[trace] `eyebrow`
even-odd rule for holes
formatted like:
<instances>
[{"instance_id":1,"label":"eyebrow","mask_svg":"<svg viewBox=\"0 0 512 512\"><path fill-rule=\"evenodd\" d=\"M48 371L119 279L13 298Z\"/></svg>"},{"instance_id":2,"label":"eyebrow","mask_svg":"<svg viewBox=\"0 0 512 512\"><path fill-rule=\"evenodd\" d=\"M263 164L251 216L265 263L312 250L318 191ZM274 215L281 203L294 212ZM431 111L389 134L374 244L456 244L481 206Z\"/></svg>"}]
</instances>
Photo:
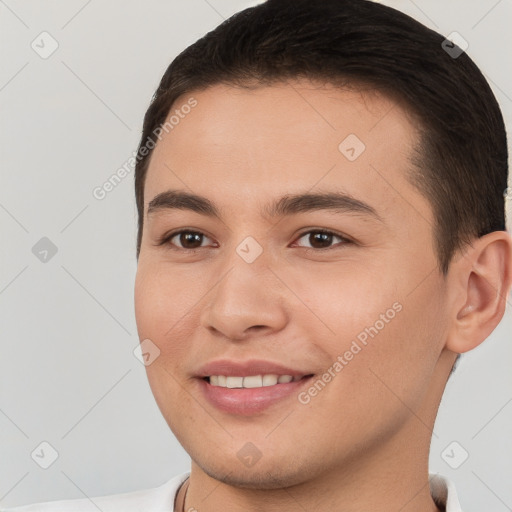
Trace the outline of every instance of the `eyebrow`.
<instances>
[{"instance_id":1,"label":"eyebrow","mask_svg":"<svg viewBox=\"0 0 512 512\"><path fill-rule=\"evenodd\" d=\"M281 217L320 210L328 210L338 213L349 213L372 217L384 223L382 218L372 206L346 193L340 192L320 192L312 193L288 194L264 206L262 215L270 218ZM148 217L160 211L177 209L182 210L189 210L208 217L215 217L220 220L222 216L218 207L206 197L180 190L167 190L157 195L149 202L147 213Z\"/></svg>"}]
</instances>

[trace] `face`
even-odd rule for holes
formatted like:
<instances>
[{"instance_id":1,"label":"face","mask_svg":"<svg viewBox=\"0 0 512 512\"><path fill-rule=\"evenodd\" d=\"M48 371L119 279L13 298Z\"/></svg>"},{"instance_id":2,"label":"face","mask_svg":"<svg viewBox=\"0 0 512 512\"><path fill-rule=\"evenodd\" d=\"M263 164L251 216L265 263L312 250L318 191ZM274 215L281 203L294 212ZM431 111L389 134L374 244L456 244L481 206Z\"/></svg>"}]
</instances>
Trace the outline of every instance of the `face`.
<instances>
[{"instance_id":1,"label":"face","mask_svg":"<svg viewBox=\"0 0 512 512\"><path fill-rule=\"evenodd\" d=\"M432 237L434 220L430 204L406 179L417 134L414 120L394 102L374 92L340 89L299 81L247 90L221 85L190 95L198 103L156 144L145 182L144 226L135 287L136 319L139 337L160 353L146 368L150 386L165 420L199 469L216 479L246 487L268 488L296 484L342 467L353 457L362 458L379 449L416 421L426 439L428 432L411 411L421 411L428 399L430 384L443 348L445 284L437 269ZM178 99L172 110L189 101L189 96ZM201 199L188 200L176 193L193 194Z\"/></svg>"}]
</instances>

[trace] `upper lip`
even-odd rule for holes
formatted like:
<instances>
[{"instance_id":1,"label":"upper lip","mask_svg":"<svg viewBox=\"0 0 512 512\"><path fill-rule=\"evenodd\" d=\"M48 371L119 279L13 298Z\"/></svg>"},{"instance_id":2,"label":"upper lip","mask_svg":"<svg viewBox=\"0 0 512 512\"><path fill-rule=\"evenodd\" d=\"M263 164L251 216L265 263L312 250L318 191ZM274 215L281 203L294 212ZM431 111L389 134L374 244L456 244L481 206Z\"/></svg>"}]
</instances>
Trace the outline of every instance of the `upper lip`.
<instances>
[{"instance_id":1,"label":"upper lip","mask_svg":"<svg viewBox=\"0 0 512 512\"><path fill-rule=\"evenodd\" d=\"M197 372L197 376L202 378L214 375L231 376L246 376L272 374L282 375L301 376L310 375L311 372L290 368L280 364L269 361L253 359L244 361L239 361L224 359L220 359L209 362L201 367Z\"/></svg>"}]
</instances>

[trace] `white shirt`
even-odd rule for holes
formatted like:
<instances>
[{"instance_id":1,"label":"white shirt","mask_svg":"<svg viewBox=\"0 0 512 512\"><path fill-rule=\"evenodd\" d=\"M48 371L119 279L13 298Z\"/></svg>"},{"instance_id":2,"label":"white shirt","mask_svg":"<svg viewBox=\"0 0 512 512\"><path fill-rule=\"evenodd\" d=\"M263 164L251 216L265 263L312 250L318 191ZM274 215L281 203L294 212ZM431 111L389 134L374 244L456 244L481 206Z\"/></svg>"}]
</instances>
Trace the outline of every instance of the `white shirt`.
<instances>
[{"instance_id":1,"label":"white shirt","mask_svg":"<svg viewBox=\"0 0 512 512\"><path fill-rule=\"evenodd\" d=\"M179 487L191 473L186 472L172 478L160 486L155 488L99 497L45 502L6 509L0 508L0 512L96 512L100 511L105 512L174 512L174 501ZM454 484L444 476L431 474L430 483L431 493L433 497L446 507L446 512L462 512Z\"/></svg>"}]
</instances>

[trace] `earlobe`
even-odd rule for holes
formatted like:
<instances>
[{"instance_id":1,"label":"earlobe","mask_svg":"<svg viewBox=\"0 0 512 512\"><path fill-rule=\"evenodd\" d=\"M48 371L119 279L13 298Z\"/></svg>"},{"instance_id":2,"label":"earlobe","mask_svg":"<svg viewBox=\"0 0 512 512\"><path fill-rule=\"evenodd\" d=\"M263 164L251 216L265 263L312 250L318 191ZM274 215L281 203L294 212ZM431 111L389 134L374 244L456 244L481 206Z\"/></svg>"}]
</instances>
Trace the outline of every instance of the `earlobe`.
<instances>
[{"instance_id":1,"label":"earlobe","mask_svg":"<svg viewBox=\"0 0 512 512\"><path fill-rule=\"evenodd\" d=\"M495 231L480 237L456 264L454 270L454 284L457 288L454 295L452 324L446 342L446 348L457 353L464 353L480 345L492 332L502 319L512 283L512 239L506 231Z\"/></svg>"}]
</instances>

